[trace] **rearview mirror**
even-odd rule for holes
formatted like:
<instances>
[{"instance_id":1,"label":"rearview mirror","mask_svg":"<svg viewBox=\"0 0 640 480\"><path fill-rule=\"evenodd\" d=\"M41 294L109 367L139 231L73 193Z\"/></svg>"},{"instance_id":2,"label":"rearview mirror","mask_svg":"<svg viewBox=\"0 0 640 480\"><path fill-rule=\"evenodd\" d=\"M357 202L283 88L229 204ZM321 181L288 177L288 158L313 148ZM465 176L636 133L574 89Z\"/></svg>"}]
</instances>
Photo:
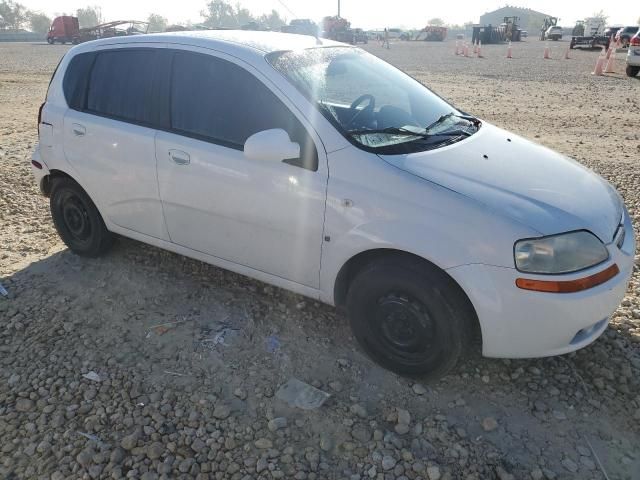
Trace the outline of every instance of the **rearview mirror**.
<instances>
[{"instance_id":1,"label":"rearview mirror","mask_svg":"<svg viewBox=\"0 0 640 480\"><path fill-rule=\"evenodd\" d=\"M251 160L280 162L284 160L300 158L300 144L291 141L287 132L282 129L269 129L253 134L245 141L244 148L244 154L246 158Z\"/></svg>"}]
</instances>

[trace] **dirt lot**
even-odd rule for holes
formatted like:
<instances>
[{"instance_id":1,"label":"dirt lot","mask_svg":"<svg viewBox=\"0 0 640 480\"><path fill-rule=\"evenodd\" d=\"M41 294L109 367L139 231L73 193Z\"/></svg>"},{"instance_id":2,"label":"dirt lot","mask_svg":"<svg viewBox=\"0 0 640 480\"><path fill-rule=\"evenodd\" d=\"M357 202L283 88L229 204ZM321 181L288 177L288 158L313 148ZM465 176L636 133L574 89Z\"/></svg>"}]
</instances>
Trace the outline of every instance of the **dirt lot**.
<instances>
[{"instance_id":1,"label":"dirt lot","mask_svg":"<svg viewBox=\"0 0 640 480\"><path fill-rule=\"evenodd\" d=\"M484 359L474 352L455 372L436 384L421 385L379 369L359 351L345 321L334 309L246 278L129 240L121 240L105 258L87 261L69 253L53 231L47 200L39 196L29 170L29 155L36 141L36 116L52 71L68 47L25 44L0 44L0 281L11 294L0 301L0 478L74 478L359 479L604 479L640 479L640 259L627 295L603 337L586 349L561 358L513 361ZM572 156L607 178L623 195L638 228L640 224L640 81L619 75L591 77L597 52L575 51L570 60L560 59L568 43L553 43L553 60L542 60L543 43L532 39L514 47L514 60L505 60L506 46L485 46L483 59L455 58L453 42L396 44L388 51L373 43L365 48L412 74L460 108ZM274 394L292 376L332 394L321 408L309 411L289 407ZM82 375L95 371L93 380Z\"/></svg>"}]
</instances>

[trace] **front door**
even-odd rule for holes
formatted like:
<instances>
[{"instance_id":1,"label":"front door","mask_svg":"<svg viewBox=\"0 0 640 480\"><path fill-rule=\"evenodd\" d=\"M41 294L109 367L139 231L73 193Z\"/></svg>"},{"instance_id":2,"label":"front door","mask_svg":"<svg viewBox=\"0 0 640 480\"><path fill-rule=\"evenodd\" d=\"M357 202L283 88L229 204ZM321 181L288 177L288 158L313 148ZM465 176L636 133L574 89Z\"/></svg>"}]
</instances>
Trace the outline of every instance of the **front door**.
<instances>
[{"instance_id":1,"label":"front door","mask_svg":"<svg viewBox=\"0 0 640 480\"><path fill-rule=\"evenodd\" d=\"M169 53L173 56L172 69L170 130L156 135L156 151L160 192L170 239L174 243L310 287L318 289L327 179L326 157L320 139L253 73L230 60L206 54L180 50ZM271 128L284 128L292 140L301 144L301 158L276 163L247 160L243 152L244 141L254 133Z\"/></svg>"}]
</instances>

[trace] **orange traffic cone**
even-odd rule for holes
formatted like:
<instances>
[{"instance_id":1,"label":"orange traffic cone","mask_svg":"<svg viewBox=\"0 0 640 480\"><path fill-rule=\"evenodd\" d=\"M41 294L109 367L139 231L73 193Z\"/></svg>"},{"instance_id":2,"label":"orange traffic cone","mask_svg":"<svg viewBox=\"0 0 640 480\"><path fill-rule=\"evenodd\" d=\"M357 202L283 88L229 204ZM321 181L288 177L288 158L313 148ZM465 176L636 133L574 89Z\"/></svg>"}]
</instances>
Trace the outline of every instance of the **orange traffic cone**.
<instances>
[{"instance_id":1,"label":"orange traffic cone","mask_svg":"<svg viewBox=\"0 0 640 480\"><path fill-rule=\"evenodd\" d=\"M478 43L477 53L477 57L479 58L483 58L481 53L481 49L482 45L480 40Z\"/></svg>"},{"instance_id":2,"label":"orange traffic cone","mask_svg":"<svg viewBox=\"0 0 640 480\"><path fill-rule=\"evenodd\" d=\"M605 60L605 51L604 46L602 50L602 51L597 60L594 71L593 70L592 75L601 76L602 76L603 72L603 68Z\"/></svg>"},{"instance_id":3,"label":"orange traffic cone","mask_svg":"<svg viewBox=\"0 0 640 480\"><path fill-rule=\"evenodd\" d=\"M606 59L609 60L611 56L613 49L613 47L611 43L610 42L610 47L607 49L606 54Z\"/></svg>"},{"instance_id":4,"label":"orange traffic cone","mask_svg":"<svg viewBox=\"0 0 640 480\"><path fill-rule=\"evenodd\" d=\"M469 56L469 46L466 42L464 45L464 57L468 58Z\"/></svg>"},{"instance_id":5,"label":"orange traffic cone","mask_svg":"<svg viewBox=\"0 0 640 480\"><path fill-rule=\"evenodd\" d=\"M551 59L550 49L547 43L545 46L543 58L546 59Z\"/></svg>"},{"instance_id":6,"label":"orange traffic cone","mask_svg":"<svg viewBox=\"0 0 640 480\"><path fill-rule=\"evenodd\" d=\"M512 56L512 44L510 40L509 42L507 51L507 55L506 58L510 59L514 58Z\"/></svg>"},{"instance_id":7,"label":"orange traffic cone","mask_svg":"<svg viewBox=\"0 0 640 480\"><path fill-rule=\"evenodd\" d=\"M606 69L605 67L604 73L615 73L615 60L616 54L615 50L611 50L610 56L606 64Z\"/></svg>"},{"instance_id":8,"label":"orange traffic cone","mask_svg":"<svg viewBox=\"0 0 640 480\"><path fill-rule=\"evenodd\" d=\"M566 47L568 48L566 49L564 58L567 60L570 59L570 47Z\"/></svg>"}]
</instances>

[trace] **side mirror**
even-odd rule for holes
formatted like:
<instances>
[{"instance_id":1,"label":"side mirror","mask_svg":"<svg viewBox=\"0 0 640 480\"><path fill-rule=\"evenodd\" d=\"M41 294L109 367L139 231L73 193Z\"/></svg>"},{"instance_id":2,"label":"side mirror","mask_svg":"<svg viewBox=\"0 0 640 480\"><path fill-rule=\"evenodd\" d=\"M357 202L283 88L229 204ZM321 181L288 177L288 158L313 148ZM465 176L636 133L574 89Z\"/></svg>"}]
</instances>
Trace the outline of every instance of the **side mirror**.
<instances>
[{"instance_id":1,"label":"side mirror","mask_svg":"<svg viewBox=\"0 0 640 480\"><path fill-rule=\"evenodd\" d=\"M269 161L280 162L284 160L300 158L300 145L291 141L286 131L282 129L270 129L253 134L245 141L244 148L244 154L247 159L261 161Z\"/></svg>"}]
</instances>

